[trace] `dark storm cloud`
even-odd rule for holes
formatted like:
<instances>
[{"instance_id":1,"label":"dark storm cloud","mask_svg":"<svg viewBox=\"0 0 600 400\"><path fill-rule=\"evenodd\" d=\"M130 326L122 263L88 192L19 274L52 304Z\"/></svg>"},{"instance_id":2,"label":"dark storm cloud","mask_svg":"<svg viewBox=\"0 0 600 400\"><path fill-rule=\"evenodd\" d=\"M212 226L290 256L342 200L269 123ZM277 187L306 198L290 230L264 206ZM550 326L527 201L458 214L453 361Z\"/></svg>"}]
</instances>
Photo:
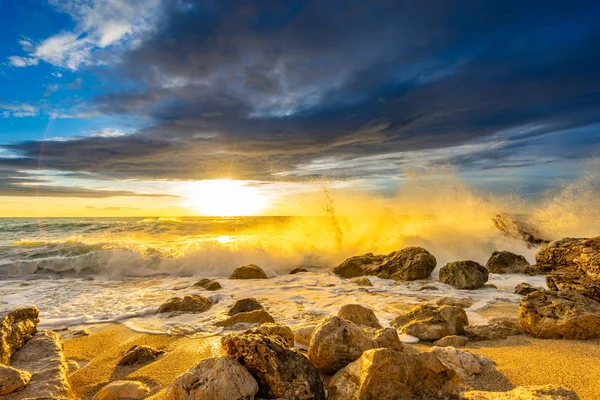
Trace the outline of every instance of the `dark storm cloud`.
<instances>
[{"instance_id":1,"label":"dark storm cloud","mask_svg":"<svg viewBox=\"0 0 600 400\"><path fill-rule=\"evenodd\" d=\"M557 130L587 126L600 122L600 30L596 19L600 11L598 2L532 1L444 1L424 2L376 1L208 1L166 2L164 16L152 35L124 56L116 75L135 81L136 91L108 93L93 100L96 109L106 114L148 115L156 124L129 136L107 138L91 137L65 141L23 142L4 146L20 157L0 160L0 167L35 168L90 172L116 178L200 179L227 176L260 180L285 179L331 174L363 177L388 173L412 160L406 153L440 151L467 143L487 140L499 132L532 125L537 128L504 138L503 145L445 159L465 168L481 168L535 165L537 156L535 148ZM340 163L320 172L300 167L327 158ZM395 153L378 167L360 165L360 160ZM589 155L598 144L597 137L581 151L580 156ZM514 154L528 148L527 160L513 161ZM558 150L555 159L565 156ZM353 165L344 173L344 165Z\"/></svg>"}]
</instances>

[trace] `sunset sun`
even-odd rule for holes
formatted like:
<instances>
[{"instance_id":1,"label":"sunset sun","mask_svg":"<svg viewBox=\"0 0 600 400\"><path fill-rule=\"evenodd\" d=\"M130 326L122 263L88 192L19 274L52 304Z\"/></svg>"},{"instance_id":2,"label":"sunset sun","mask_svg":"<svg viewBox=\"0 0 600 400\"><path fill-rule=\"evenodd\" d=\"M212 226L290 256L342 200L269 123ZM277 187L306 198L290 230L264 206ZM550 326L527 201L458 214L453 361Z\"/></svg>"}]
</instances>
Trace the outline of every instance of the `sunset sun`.
<instances>
[{"instance_id":1,"label":"sunset sun","mask_svg":"<svg viewBox=\"0 0 600 400\"><path fill-rule=\"evenodd\" d=\"M214 216L241 216L254 215L265 209L268 205L268 198L258 192L258 190L246 181L240 181L225 179L217 180L205 180L187 184L184 189L187 207L192 209L205 215Z\"/></svg>"}]
</instances>

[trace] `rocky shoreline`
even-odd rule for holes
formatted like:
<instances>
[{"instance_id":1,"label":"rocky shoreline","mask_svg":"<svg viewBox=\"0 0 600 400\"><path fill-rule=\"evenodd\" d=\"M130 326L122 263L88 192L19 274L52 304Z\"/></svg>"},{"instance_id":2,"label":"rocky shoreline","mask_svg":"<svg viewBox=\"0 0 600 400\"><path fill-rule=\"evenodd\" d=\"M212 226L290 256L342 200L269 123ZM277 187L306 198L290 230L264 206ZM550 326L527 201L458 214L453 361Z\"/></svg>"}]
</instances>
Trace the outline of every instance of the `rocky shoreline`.
<instances>
[{"instance_id":1,"label":"rocky shoreline","mask_svg":"<svg viewBox=\"0 0 600 400\"><path fill-rule=\"evenodd\" d=\"M494 252L485 266L470 260L458 260L440 267L439 281L460 290L477 290L486 287L490 271L497 274L508 273L545 274L549 290L524 284L517 285L515 292L524 296L519 303L518 315L491 319L486 325L471 325L464 309L472 306L468 298L441 297L434 303L420 304L383 324L371 309L361 304L348 304L340 308L338 314L290 327L279 324L268 311L268 305L251 298L239 299L217 325L225 329L222 336L212 343L210 356L200 358L184 372L164 384L126 379L111 379L86 390L89 397L81 397L81 392L70 383L78 373L78 365L64 356L63 342L86 340L87 332L67 331L36 331L40 315L35 307L23 307L4 313L0 330L0 398L12 400L29 398L62 399L89 398L103 400L123 398L206 399L429 399L438 398L459 399L567 399L586 398L567 387L526 385L496 392L480 390L472 381L483 380L481 374L501 375L494 360L469 351L480 343L496 343L517 336L543 339L598 340L600 336L600 237L588 239L565 239L543 245L536 254L536 264L532 266L521 256L507 252ZM371 286L368 276L405 281L428 279L437 264L434 255L419 247L410 247L385 255L367 254L350 258L335 268L334 273L361 286ZM209 313L214 302L200 293L221 290L221 284L212 278L197 282L199 293L172 298L158 308L157 313ZM170 357L170 350L135 343L115 358L113 368L146 368ZM259 266L248 265L237 268L229 279L269 279ZM403 345L397 333L418 337L420 346ZM292 272L306 273L305 267Z\"/></svg>"}]
</instances>

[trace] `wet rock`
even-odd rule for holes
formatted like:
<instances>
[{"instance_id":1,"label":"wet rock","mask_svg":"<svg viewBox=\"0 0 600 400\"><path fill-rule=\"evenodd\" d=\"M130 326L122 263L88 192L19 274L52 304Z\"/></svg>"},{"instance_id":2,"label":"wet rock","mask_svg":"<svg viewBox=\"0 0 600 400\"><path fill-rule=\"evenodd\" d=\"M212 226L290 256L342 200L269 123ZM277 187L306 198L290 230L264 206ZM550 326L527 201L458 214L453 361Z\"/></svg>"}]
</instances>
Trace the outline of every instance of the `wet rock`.
<instances>
[{"instance_id":1,"label":"wet rock","mask_svg":"<svg viewBox=\"0 0 600 400\"><path fill-rule=\"evenodd\" d=\"M455 371L458 376L463 380L469 380L474 376L482 372L483 363L492 363L492 361L481 356L473 354L467 351L457 349L453 347L433 347L431 350L442 364L448 368Z\"/></svg>"},{"instance_id":2,"label":"wet rock","mask_svg":"<svg viewBox=\"0 0 600 400\"><path fill-rule=\"evenodd\" d=\"M563 267L550 272L546 276L546 283L549 289L555 291L563 290L575 292L594 300L600 302L600 285L591 280L590 278L575 267Z\"/></svg>"},{"instance_id":3,"label":"wet rock","mask_svg":"<svg viewBox=\"0 0 600 400\"><path fill-rule=\"evenodd\" d=\"M465 335L475 341L506 339L508 336L519 335L524 333L517 318L495 318L490 320L487 325L478 325L468 326L464 328Z\"/></svg>"},{"instance_id":4,"label":"wet rock","mask_svg":"<svg viewBox=\"0 0 600 400\"><path fill-rule=\"evenodd\" d=\"M544 291L544 288L540 287L535 287L527 283L523 282L524 283L519 283L515 288L514 293L517 294L525 296L526 295L533 292L540 291Z\"/></svg>"},{"instance_id":5,"label":"wet rock","mask_svg":"<svg viewBox=\"0 0 600 400\"><path fill-rule=\"evenodd\" d=\"M325 393L321 379L318 372L308 359L296 350L288 347L285 342L275 335L253 334L232 334L222 338L221 343L228 356L239 361L257 380L259 387L258 397L275 399L279 398L305 400L311 399L318 400L325 400Z\"/></svg>"},{"instance_id":6,"label":"wet rock","mask_svg":"<svg viewBox=\"0 0 600 400\"><path fill-rule=\"evenodd\" d=\"M212 307L212 301L200 295L187 295L182 298L176 297L170 299L159 307L157 313L174 312L200 313L206 311Z\"/></svg>"},{"instance_id":7,"label":"wet rock","mask_svg":"<svg viewBox=\"0 0 600 400\"><path fill-rule=\"evenodd\" d=\"M259 267L253 264L249 264L235 269L229 279L268 279L268 278L264 271Z\"/></svg>"},{"instance_id":8,"label":"wet rock","mask_svg":"<svg viewBox=\"0 0 600 400\"><path fill-rule=\"evenodd\" d=\"M439 278L440 282L448 284L458 289L464 289L471 290L480 288L484 286L488 279L488 271L481 265L474 261L456 261L447 264L440 269Z\"/></svg>"},{"instance_id":9,"label":"wet rock","mask_svg":"<svg viewBox=\"0 0 600 400\"><path fill-rule=\"evenodd\" d=\"M194 286L198 286L210 291L213 291L218 290L222 288L221 284L217 281L213 279L204 278L194 284Z\"/></svg>"},{"instance_id":10,"label":"wet rock","mask_svg":"<svg viewBox=\"0 0 600 400\"><path fill-rule=\"evenodd\" d=\"M358 304L349 304L341 307L338 313L338 317L354 323L356 324L373 328L381 329L382 327L377 318L374 312L370 309L362 306Z\"/></svg>"},{"instance_id":11,"label":"wet rock","mask_svg":"<svg viewBox=\"0 0 600 400\"><path fill-rule=\"evenodd\" d=\"M474 303L474 300L471 298L460 298L448 297L444 297L437 300L436 304L440 306L445 305L454 306L463 308L467 308L471 307Z\"/></svg>"},{"instance_id":12,"label":"wet rock","mask_svg":"<svg viewBox=\"0 0 600 400\"><path fill-rule=\"evenodd\" d=\"M249 329L243 333L250 334L257 334L274 335L278 336L290 347L294 347L294 334L292 330L288 326L272 323L266 323L258 327Z\"/></svg>"},{"instance_id":13,"label":"wet rock","mask_svg":"<svg viewBox=\"0 0 600 400\"><path fill-rule=\"evenodd\" d=\"M256 311L242 312L238 313L224 320L216 322L216 326L225 327L231 327L238 324L256 324L273 323L275 322L273 318L267 311L263 310L254 310Z\"/></svg>"},{"instance_id":14,"label":"wet rock","mask_svg":"<svg viewBox=\"0 0 600 400\"><path fill-rule=\"evenodd\" d=\"M529 334L535 337L544 338L589 339L600 338L600 303L574 292L563 291L559 292L551 291L530 293L519 302L519 321L522 328Z\"/></svg>"},{"instance_id":15,"label":"wet rock","mask_svg":"<svg viewBox=\"0 0 600 400\"><path fill-rule=\"evenodd\" d=\"M485 267L490 273L499 274L507 274L522 273L531 266L528 261L523 256L507 251L494 251L490 258L488 260Z\"/></svg>"},{"instance_id":16,"label":"wet rock","mask_svg":"<svg viewBox=\"0 0 600 400\"><path fill-rule=\"evenodd\" d=\"M435 286L429 285L425 285L418 289L418 291L436 291L441 290Z\"/></svg>"},{"instance_id":17,"label":"wet rock","mask_svg":"<svg viewBox=\"0 0 600 400\"><path fill-rule=\"evenodd\" d=\"M459 391L459 379L453 370L443 365L433 353L429 352L412 354L402 353L389 349L379 349L366 350L361 357L336 373L332 378L328 386L329 400L340 400L353 399L357 400L378 399L432 399L457 398Z\"/></svg>"},{"instance_id":18,"label":"wet rock","mask_svg":"<svg viewBox=\"0 0 600 400\"><path fill-rule=\"evenodd\" d=\"M164 351L161 351L148 346L142 345L135 345L128 350L119 361L117 365L130 365L146 363L154 361L161 355L165 353Z\"/></svg>"},{"instance_id":19,"label":"wet rock","mask_svg":"<svg viewBox=\"0 0 600 400\"><path fill-rule=\"evenodd\" d=\"M371 281L366 277L359 277L359 278L351 280L350 282L355 284L359 286L373 286Z\"/></svg>"},{"instance_id":20,"label":"wet rock","mask_svg":"<svg viewBox=\"0 0 600 400\"><path fill-rule=\"evenodd\" d=\"M370 349L378 347L378 344L366 334L360 327L346 320L336 317L328 317L321 322L316 328L313 334L309 345L308 356L313 365L318 369L326 373L334 373L351 362L359 358L364 351Z\"/></svg>"},{"instance_id":21,"label":"wet rock","mask_svg":"<svg viewBox=\"0 0 600 400\"><path fill-rule=\"evenodd\" d=\"M377 276L381 278L408 281L428 278L437 264L435 257L425 249L418 247L410 247L394 252L387 255L374 255L370 253L364 255L352 257L346 260L334 269L334 273L345 278L352 278L360 276L371 275Z\"/></svg>"},{"instance_id":22,"label":"wet rock","mask_svg":"<svg viewBox=\"0 0 600 400\"><path fill-rule=\"evenodd\" d=\"M550 241L542 237L541 233L536 229L527 223L526 222L517 220L507 214L504 213L498 214L493 218L494 225L507 237L523 241L530 248L537 247L541 245L549 243Z\"/></svg>"},{"instance_id":23,"label":"wet rock","mask_svg":"<svg viewBox=\"0 0 600 400\"><path fill-rule=\"evenodd\" d=\"M308 270L302 267L298 267L294 269L289 273L292 274L296 274L306 272L308 272Z\"/></svg>"},{"instance_id":24,"label":"wet rock","mask_svg":"<svg viewBox=\"0 0 600 400\"><path fill-rule=\"evenodd\" d=\"M485 284L484 283L483 288L494 289L498 289L496 285L492 284Z\"/></svg>"},{"instance_id":25,"label":"wet rock","mask_svg":"<svg viewBox=\"0 0 600 400\"><path fill-rule=\"evenodd\" d=\"M292 329L294 333L294 343L296 347L300 347L308 349L309 344L313 334L318 324L316 323L302 323L304 324L295 325Z\"/></svg>"},{"instance_id":26,"label":"wet rock","mask_svg":"<svg viewBox=\"0 0 600 400\"><path fill-rule=\"evenodd\" d=\"M21 370L11 367L7 365L0 364L0 395L4 395L16 392L25 388L31 379L31 374L25 370Z\"/></svg>"},{"instance_id":27,"label":"wet rock","mask_svg":"<svg viewBox=\"0 0 600 400\"><path fill-rule=\"evenodd\" d=\"M117 381L111 382L102 388L93 398L93 400L106 400L129 399L144 399L150 394L150 388L141 382L121 380Z\"/></svg>"},{"instance_id":28,"label":"wet rock","mask_svg":"<svg viewBox=\"0 0 600 400\"><path fill-rule=\"evenodd\" d=\"M6 396L6 400L29 399L71 399L71 388L68 381L68 365L63 353L63 345L60 335L52 331L43 331L37 333L34 337L25 343L13 356L11 360L11 367L27 371L31 374L31 380L25 388L15 394Z\"/></svg>"},{"instance_id":29,"label":"wet rock","mask_svg":"<svg viewBox=\"0 0 600 400\"><path fill-rule=\"evenodd\" d=\"M550 272L560 268L574 267L579 269L591 279L595 280L599 279L597 268L600 268L600 260L599 256L600 248L600 237L594 238L565 238L560 240L554 241L539 249L535 256L537 269L544 273ZM594 259L597 261L594 268ZM590 272L589 276L587 271Z\"/></svg>"},{"instance_id":30,"label":"wet rock","mask_svg":"<svg viewBox=\"0 0 600 400\"><path fill-rule=\"evenodd\" d=\"M12 355L28 340L36 333L39 320L39 310L34 306L20 307L0 314L0 363L8 364Z\"/></svg>"},{"instance_id":31,"label":"wet rock","mask_svg":"<svg viewBox=\"0 0 600 400\"><path fill-rule=\"evenodd\" d=\"M464 309L454 306L437 306L425 304L417 306L412 309L407 313L399 316L392 320L391 324L403 332L410 335L415 336L422 340L430 341L434 341L450 335L462 335L464 327L468 325L468 319Z\"/></svg>"},{"instance_id":32,"label":"wet rock","mask_svg":"<svg viewBox=\"0 0 600 400\"><path fill-rule=\"evenodd\" d=\"M403 351L403 345L400 340L396 329L390 328L384 328L376 331L372 337L378 346L376 347L387 348L398 351Z\"/></svg>"},{"instance_id":33,"label":"wet rock","mask_svg":"<svg viewBox=\"0 0 600 400\"><path fill-rule=\"evenodd\" d=\"M545 385L543 386L521 386L507 392L468 391L461 394L461 399L468 400L579 400L578 395L574 391L555 385Z\"/></svg>"},{"instance_id":34,"label":"wet rock","mask_svg":"<svg viewBox=\"0 0 600 400\"><path fill-rule=\"evenodd\" d=\"M451 336L446 336L434 342L434 346L445 347L463 347L467 344L468 340L465 337L456 335L449 335Z\"/></svg>"},{"instance_id":35,"label":"wet rock","mask_svg":"<svg viewBox=\"0 0 600 400\"><path fill-rule=\"evenodd\" d=\"M237 301L229 311L227 315L232 316L239 313L252 311L259 310L264 310L263 306L254 298L246 298Z\"/></svg>"},{"instance_id":36,"label":"wet rock","mask_svg":"<svg viewBox=\"0 0 600 400\"><path fill-rule=\"evenodd\" d=\"M244 400L253 399L259 389L258 384L252 375L237 361L228 357L204 359L176 379L166 391L165 400L219 400L223 399L238 400Z\"/></svg>"}]
</instances>

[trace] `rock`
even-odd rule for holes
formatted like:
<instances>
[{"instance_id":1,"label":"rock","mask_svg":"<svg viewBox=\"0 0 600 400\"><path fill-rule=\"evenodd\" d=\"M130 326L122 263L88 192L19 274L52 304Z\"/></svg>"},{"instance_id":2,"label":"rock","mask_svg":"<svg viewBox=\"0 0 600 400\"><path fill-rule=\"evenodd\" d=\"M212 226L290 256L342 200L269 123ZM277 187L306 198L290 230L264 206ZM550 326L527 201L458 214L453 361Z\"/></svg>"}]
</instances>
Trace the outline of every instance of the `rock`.
<instances>
[{"instance_id":1,"label":"rock","mask_svg":"<svg viewBox=\"0 0 600 400\"><path fill-rule=\"evenodd\" d=\"M458 376L463 380L470 380L473 376L482 372L482 360L488 363L492 363L492 361L481 356L475 355L467 351L457 349L453 347L433 347L431 350L442 364L448 368L455 371Z\"/></svg>"},{"instance_id":2,"label":"rock","mask_svg":"<svg viewBox=\"0 0 600 400\"><path fill-rule=\"evenodd\" d=\"M150 388L141 382L133 381L120 380L111 382L102 388L93 398L93 400L105 400L128 399L144 399L150 394Z\"/></svg>"},{"instance_id":3,"label":"rock","mask_svg":"<svg viewBox=\"0 0 600 400\"><path fill-rule=\"evenodd\" d=\"M294 334L292 330L288 326L272 323L266 323L258 327L249 329L243 333L250 334L256 334L277 335L290 347L294 347Z\"/></svg>"},{"instance_id":4,"label":"rock","mask_svg":"<svg viewBox=\"0 0 600 400\"><path fill-rule=\"evenodd\" d=\"M166 391L165 400L219 400L223 399L240 400L253 399L259 389L258 384L252 375L237 361L228 357L204 359L176 379Z\"/></svg>"},{"instance_id":5,"label":"rock","mask_svg":"<svg viewBox=\"0 0 600 400\"><path fill-rule=\"evenodd\" d=\"M12 355L28 340L36 333L39 320L39 310L34 306L16 308L7 312L0 314L0 364L8 364Z\"/></svg>"},{"instance_id":6,"label":"rock","mask_svg":"<svg viewBox=\"0 0 600 400\"><path fill-rule=\"evenodd\" d=\"M308 272L308 270L302 267L299 267L294 269L289 273L292 274L296 274L306 272Z\"/></svg>"},{"instance_id":7,"label":"rock","mask_svg":"<svg viewBox=\"0 0 600 400\"><path fill-rule=\"evenodd\" d=\"M575 292L594 300L600 302L600 284L597 284L575 267L563 267L550 272L546 275L546 283L549 289L554 291L565 290Z\"/></svg>"},{"instance_id":8,"label":"rock","mask_svg":"<svg viewBox=\"0 0 600 400\"><path fill-rule=\"evenodd\" d=\"M268 278L264 271L259 267L253 264L249 264L235 269L229 279L268 279Z\"/></svg>"},{"instance_id":9,"label":"rock","mask_svg":"<svg viewBox=\"0 0 600 400\"><path fill-rule=\"evenodd\" d=\"M498 289L496 285L492 284L485 284L484 283L483 288L495 289Z\"/></svg>"},{"instance_id":10,"label":"rock","mask_svg":"<svg viewBox=\"0 0 600 400\"><path fill-rule=\"evenodd\" d=\"M586 240L581 243L582 248L578 259L575 260L580 270L581 270L593 281L600 284L600 236Z\"/></svg>"},{"instance_id":11,"label":"rock","mask_svg":"<svg viewBox=\"0 0 600 400\"><path fill-rule=\"evenodd\" d=\"M180 312L199 313L204 312L211 308L212 304L212 301L200 295L187 295L182 298L176 297L170 299L159 307L157 313L174 312Z\"/></svg>"},{"instance_id":12,"label":"rock","mask_svg":"<svg viewBox=\"0 0 600 400\"><path fill-rule=\"evenodd\" d=\"M528 261L523 256L507 251L494 251L490 258L488 260L485 266L489 273L500 274L507 274L522 273L531 266Z\"/></svg>"},{"instance_id":13,"label":"rock","mask_svg":"<svg viewBox=\"0 0 600 400\"><path fill-rule=\"evenodd\" d=\"M573 292L563 291L558 292L552 291L530 293L519 302L519 321L522 328L529 334L535 337L544 338L589 339L600 338L600 303L582 295Z\"/></svg>"},{"instance_id":14,"label":"rock","mask_svg":"<svg viewBox=\"0 0 600 400\"><path fill-rule=\"evenodd\" d=\"M194 284L194 286L198 286L210 291L213 291L218 290L222 288L221 284L217 281L213 279L204 278Z\"/></svg>"},{"instance_id":15,"label":"rock","mask_svg":"<svg viewBox=\"0 0 600 400\"><path fill-rule=\"evenodd\" d=\"M346 260L334 269L334 273L345 278L352 278L367 275L374 275L381 278L408 281L428 278L437 265L435 257L426 250L420 247L408 247L399 251L393 252L387 255L374 255L370 253L364 255L352 257Z\"/></svg>"},{"instance_id":16,"label":"rock","mask_svg":"<svg viewBox=\"0 0 600 400\"><path fill-rule=\"evenodd\" d=\"M164 351L161 351L148 346L142 345L135 345L128 350L119 361L117 365L131 365L145 363L153 361L157 359L161 355L165 353Z\"/></svg>"},{"instance_id":17,"label":"rock","mask_svg":"<svg viewBox=\"0 0 600 400\"><path fill-rule=\"evenodd\" d=\"M359 277L359 278L351 280L350 282L355 284L359 286L373 286L371 281L366 277Z\"/></svg>"},{"instance_id":18,"label":"rock","mask_svg":"<svg viewBox=\"0 0 600 400\"><path fill-rule=\"evenodd\" d=\"M418 291L436 291L441 290L435 286L429 285L425 285L418 289Z\"/></svg>"},{"instance_id":19,"label":"rock","mask_svg":"<svg viewBox=\"0 0 600 400\"><path fill-rule=\"evenodd\" d=\"M595 247L597 252L598 241L600 241L600 237L591 239L583 238L566 238L551 242L545 246L539 249L535 256L537 269L543 273L547 273L555 270L559 268L571 267L580 268L580 257L584 251L593 251Z\"/></svg>"},{"instance_id":20,"label":"rock","mask_svg":"<svg viewBox=\"0 0 600 400\"><path fill-rule=\"evenodd\" d=\"M342 306L338 312L338 317L347 320L356 324L378 329L381 329L382 327L377 318L374 312L370 309L362 306L358 304L349 304Z\"/></svg>"},{"instance_id":21,"label":"rock","mask_svg":"<svg viewBox=\"0 0 600 400\"><path fill-rule=\"evenodd\" d=\"M455 261L447 264L440 269L439 276L440 282L448 284L458 289L466 289L470 290L480 288L484 286L488 279L488 271L482 266L476 262L472 261Z\"/></svg>"},{"instance_id":22,"label":"rock","mask_svg":"<svg viewBox=\"0 0 600 400\"><path fill-rule=\"evenodd\" d=\"M506 339L508 336L519 335L523 333L523 329L521 327L517 318L494 318L489 321L489 324L485 325L480 325L468 326L464 328L465 335L475 341Z\"/></svg>"},{"instance_id":23,"label":"rock","mask_svg":"<svg viewBox=\"0 0 600 400\"><path fill-rule=\"evenodd\" d=\"M391 321L392 326L396 327L404 333L417 337L422 340L430 341L434 341L450 335L462 335L464 327L468 325L468 319L464 309L454 306L435 306L426 304L417 306L412 309L407 313L399 316Z\"/></svg>"},{"instance_id":24,"label":"rock","mask_svg":"<svg viewBox=\"0 0 600 400\"><path fill-rule=\"evenodd\" d=\"M470 400L579 400L579 398L574 391L554 385L545 385L543 386L521 386L507 392L468 391L461 394L461 399Z\"/></svg>"},{"instance_id":25,"label":"rock","mask_svg":"<svg viewBox=\"0 0 600 400\"><path fill-rule=\"evenodd\" d=\"M83 329L77 330L73 330L67 327L68 328L57 329L59 330L53 330L56 332L60 334L62 339L64 340L66 339L70 339L80 337L88 336L91 334L90 331Z\"/></svg>"},{"instance_id":26,"label":"rock","mask_svg":"<svg viewBox=\"0 0 600 400\"><path fill-rule=\"evenodd\" d=\"M453 370L444 366L432 352L418 353L402 353L389 349L379 348L365 351L361 357L336 373L332 378L328 386L329 400L345 400L350 399L359 400L382 399L434 399L457 398L459 391L459 379Z\"/></svg>"},{"instance_id":27,"label":"rock","mask_svg":"<svg viewBox=\"0 0 600 400\"><path fill-rule=\"evenodd\" d=\"M399 338L398 334L396 330L392 328L384 328L376 331L372 339L376 342L377 346L383 348L387 348L398 351L403 351L403 345Z\"/></svg>"},{"instance_id":28,"label":"rock","mask_svg":"<svg viewBox=\"0 0 600 400\"><path fill-rule=\"evenodd\" d=\"M275 322L273 318L267 311L263 310L254 310L256 311L242 312L238 313L224 320L216 322L215 326L226 327L231 327L237 324L256 324L273 323Z\"/></svg>"},{"instance_id":29,"label":"rock","mask_svg":"<svg viewBox=\"0 0 600 400\"><path fill-rule=\"evenodd\" d=\"M25 370L21 370L11 367L7 365L0 364L0 395L4 395L12 393L24 389L31 379L31 374Z\"/></svg>"},{"instance_id":30,"label":"rock","mask_svg":"<svg viewBox=\"0 0 600 400\"><path fill-rule=\"evenodd\" d=\"M296 350L288 347L285 342L275 335L255 334L232 334L221 338L222 347L229 357L238 360L257 380L259 387L258 397L275 399L279 398L305 400L303 399L325 400L325 393L321 379L318 372L308 359Z\"/></svg>"},{"instance_id":31,"label":"rock","mask_svg":"<svg viewBox=\"0 0 600 400\"><path fill-rule=\"evenodd\" d=\"M74 360L67 360L68 372L68 376L70 376L81 368L78 362Z\"/></svg>"},{"instance_id":32,"label":"rock","mask_svg":"<svg viewBox=\"0 0 600 400\"><path fill-rule=\"evenodd\" d=\"M504 214L497 214L493 219L495 226L507 237L523 241L530 248L539 246L543 244L549 243L549 240L542 238L542 236L536 229L525 222L516 220L507 214L503 213Z\"/></svg>"},{"instance_id":33,"label":"rock","mask_svg":"<svg viewBox=\"0 0 600 400\"><path fill-rule=\"evenodd\" d=\"M446 336L441 339L438 340L433 343L434 346L445 347L462 347L466 345L468 340L465 337L456 335L449 335L451 336Z\"/></svg>"},{"instance_id":34,"label":"rock","mask_svg":"<svg viewBox=\"0 0 600 400\"><path fill-rule=\"evenodd\" d=\"M316 328L313 334L309 345L308 356L313 365L318 369L326 373L334 373L360 357L362 353L366 350L378 347L377 343L366 335L361 328L350 322L337 317L327 317Z\"/></svg>"},{"instance_id":35,"label":"rock","mask_svg":"<svg viewBox=\"0 0 600 400\"><path fill-rule=\"evenodd\" d=\"M540 291L544 291L544 288L540 287L535 287L527 283L523 282L524 283L519 283L515 288L514 293L517 294L525 296L526 295L533 292Z\"/></svg>"},{"instance_id":36,"label":"rock","mask_svg":"<svg viewBox=\"0 0 600 400\"><path fill-rule=\"evenodd\" d=\"M60 335L52 331L41 331L23 345L13 356L11 360L11 366L16 369L28 371L31 375L31 380L25 388L15 394L5 396L7 400L34 399L58 399L65 400L71 398L71 389L68 379L68 365L63 353L62 341Z\"/></svg>"},{"instance_id":37,"label":"rock","mask_svg":"<svg viewBox=\"0 0 600 400\"><path fill-rule=\"evenodd\" d=\"M318 324L316 323L302 323L304 324L295 325L292 329L294 333L294 343L296 347L305 347L307 350L309 345L313 334Z\"/></svg>"},{"instance_id":38,"label":"rock","mask_svg":"<svg viewBox=\"0 0 600 400\"><path fill-rule=\"evenodd\" d=\"M246 312L258 310L264 310L263 306L254 298L246 298L244 299L238 300L228 312L227 315L232 316L241 312Z\"/></svg>"},{"instance_id":39,"label":"rock","mask_svg":"<svg viewBox=\"0 0 600 400\"><path fill-rule=\"evenodd\" d=\"M448 297L444 297L437 300L436 304L440 306L445 305L454 306L463 308L467 308L471 307L474 303L474 300L471 298L460 298Z\"/></svg>"}]
</instances>

